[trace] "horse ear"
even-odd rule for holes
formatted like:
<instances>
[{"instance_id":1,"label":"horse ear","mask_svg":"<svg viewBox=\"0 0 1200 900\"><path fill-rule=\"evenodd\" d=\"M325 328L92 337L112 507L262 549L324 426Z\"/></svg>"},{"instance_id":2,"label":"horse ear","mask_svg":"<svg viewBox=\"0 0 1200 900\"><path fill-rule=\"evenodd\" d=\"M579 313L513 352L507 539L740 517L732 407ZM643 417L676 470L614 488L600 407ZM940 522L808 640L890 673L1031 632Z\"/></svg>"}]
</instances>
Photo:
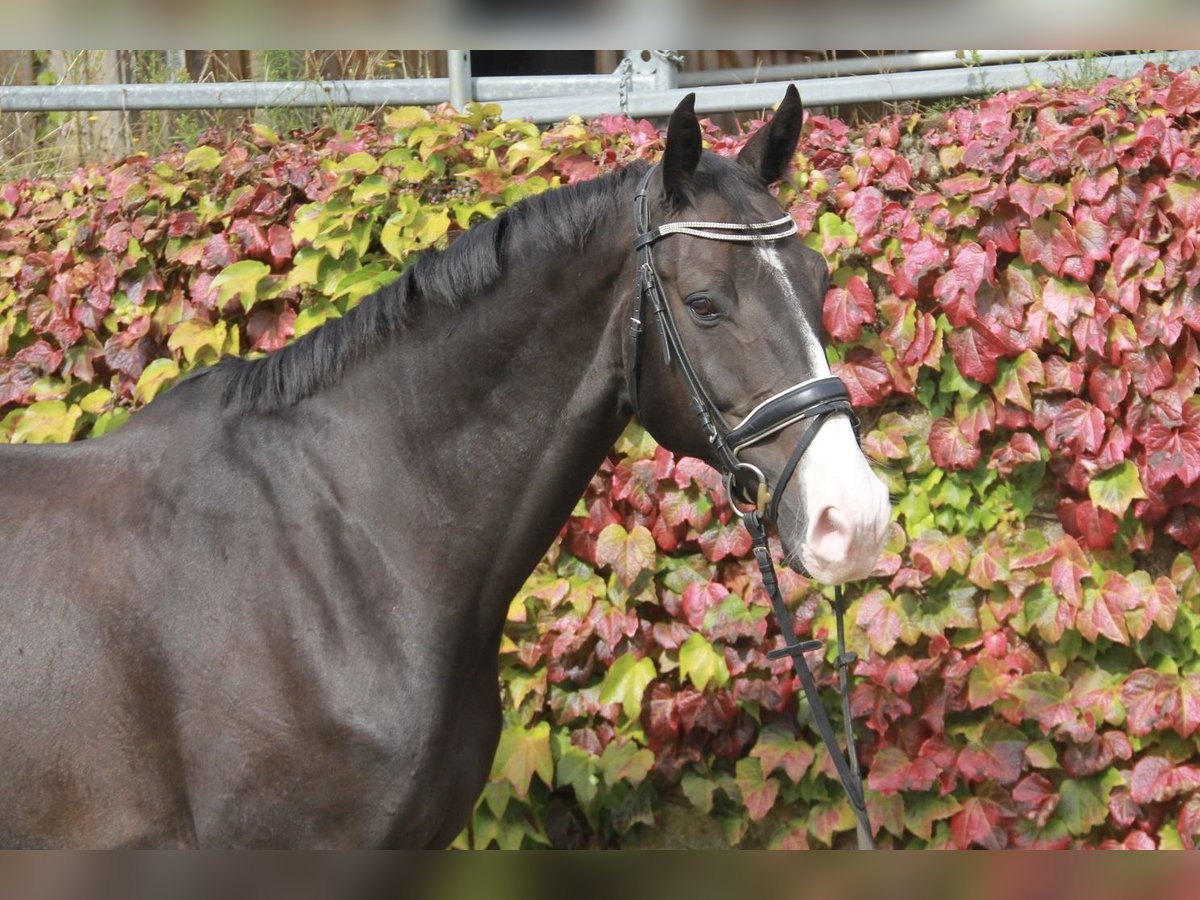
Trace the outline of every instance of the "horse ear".
<instances>
[{"instance_id":1,"label":"horse ear","mask_svg":"<svg viewBox=\"0 0 1200 900\"><path fill-rule=\"evenodd\" d=\"M760 176L766 184L772 184L785 174L797 147L803 119L803 106L795 85L789 85L784 99L770 122L759 129L745 144L738 157L739 162Z\"/></svg>"},{"instance_id":2,"label":"horse ear","mask_svg":"<svg viewBox=\"0 0 1200 900\"><path fill-rule=\"evenodd\" d=\"M700 126L694 109L695 93L689 93L677 106L669 120L666 146L661 163L664 191L669 202L673 205L679 205L686 199L693 174L700 160L702 149Z\"/></svg>"}]
</instances>

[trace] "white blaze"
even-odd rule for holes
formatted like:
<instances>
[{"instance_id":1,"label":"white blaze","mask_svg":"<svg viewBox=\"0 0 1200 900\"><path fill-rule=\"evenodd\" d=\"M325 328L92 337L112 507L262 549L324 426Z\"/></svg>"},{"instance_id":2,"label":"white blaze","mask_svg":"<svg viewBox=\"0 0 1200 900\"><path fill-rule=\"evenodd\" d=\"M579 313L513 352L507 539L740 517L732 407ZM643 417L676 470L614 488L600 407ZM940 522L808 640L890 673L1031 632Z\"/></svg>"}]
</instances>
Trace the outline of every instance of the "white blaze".
<instances>
[{"instance_id":1,"label":"white blaze","mask_svg":"<svg viewBox=\"0 0 1200 900\"><path fill-rule=\"evenodd\" d=\"M868 576L875 566L891 515L887 488L870 468L857 443L850 422L846 416L834 416L826 421L803 457L790 490L801 490L806 521L799 557L810 574L822 583L835 584ZM801 325L801 348L816 378L831 376L823 347L810 326L781 256L773 247L758 246L758 254L773 275ZM779 523L784 534L794 535L800 523Z\"/></svg>"}]
</instances>

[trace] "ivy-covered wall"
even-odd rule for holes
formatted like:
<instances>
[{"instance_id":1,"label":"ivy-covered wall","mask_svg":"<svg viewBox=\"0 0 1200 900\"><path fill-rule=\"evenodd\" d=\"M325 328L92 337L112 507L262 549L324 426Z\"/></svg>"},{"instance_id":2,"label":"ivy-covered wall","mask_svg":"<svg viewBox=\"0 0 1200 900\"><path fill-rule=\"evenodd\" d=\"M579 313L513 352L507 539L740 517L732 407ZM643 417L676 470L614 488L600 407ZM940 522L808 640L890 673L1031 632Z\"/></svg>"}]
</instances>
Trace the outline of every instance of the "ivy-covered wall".
<instances>
[{"instance_id":1,"label":"ivy-covered wall","mask_svg":"<svg viewBox=\"0 0 1200 900\"><path fill-rule=\"evenodd\" d=\"M895 495L895 521L875 577L851 588L851 644L860 654L852 705L882 846L1190 846L1199 832L1200 623L1200 421L1196 244L1200 238L1200 73L1146 69L1138 78L1081 89L1031 88L930 115L893 116L864 128L813 115L781 198L834 271L824 313L834 367L865 417L865 447ZM26 181L0 185L0 440L67 441L111 431L188 369L231 353L270 351L345 310L396 276L412 256L527 195L660 153L663 140L649 123L611 117L541 130L478 106L465 115L398 108L375 127L282 136L256 124L168 154L82 169L61 183ZM787 664L765 656L779 642L741 530L711 469L671 455L632 425L597 475L554 546L512 605L501 655L506 721L491 780L460 846L839 846L853 840L853 821ZM785 571L782 585L806 635L831 632L830 591ZM706 128L711 150L734 153L745 137ZM813 654L822 684L834 683L828 660Z\"/></svg>"}]
</instances>

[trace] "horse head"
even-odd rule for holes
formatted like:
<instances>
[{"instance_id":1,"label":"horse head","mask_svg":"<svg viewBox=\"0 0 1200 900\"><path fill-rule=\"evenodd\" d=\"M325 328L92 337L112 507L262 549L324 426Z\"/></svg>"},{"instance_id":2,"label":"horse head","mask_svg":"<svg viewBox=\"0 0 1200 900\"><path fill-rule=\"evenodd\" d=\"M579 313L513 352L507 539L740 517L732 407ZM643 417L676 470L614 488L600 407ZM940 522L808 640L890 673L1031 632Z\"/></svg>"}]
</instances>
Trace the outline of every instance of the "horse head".
<instances>
[{"instance_id":1,"label":"horse head","mask_svg":"<svg viewBox=\"0 0 1200 900\"><path fill-rule=\"evenodd\" d=\"M627 352L631 403L652 435L670 450L702 458L728 474L734 498L771 517L787 551L789 564L826 583L840 583L870 574L876 562L890 517L888 490L871 470L860 449L845 388L833 377L823 348L822 307L830 276L824 258L803 243L768 187L784 175L798 145L803 105L792 86L774 117L748 140L736 160L703 151L693 94L681 102L671 117L663 159L644 181L639 200L639 289L632 330L646 329L644 353L635 338Z\"/></svg>"}]
</instances>

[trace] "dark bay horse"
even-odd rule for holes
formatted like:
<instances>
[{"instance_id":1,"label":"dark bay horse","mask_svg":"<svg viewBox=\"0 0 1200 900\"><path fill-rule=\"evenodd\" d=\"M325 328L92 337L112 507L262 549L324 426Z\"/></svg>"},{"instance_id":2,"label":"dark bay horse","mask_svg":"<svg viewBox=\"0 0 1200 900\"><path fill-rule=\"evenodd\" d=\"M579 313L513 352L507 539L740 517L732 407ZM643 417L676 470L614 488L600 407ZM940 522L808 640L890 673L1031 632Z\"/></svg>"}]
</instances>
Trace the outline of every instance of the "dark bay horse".
<instances>
[{"instance_id":1,"label":"dark bay horse","mask_svg":"<svg viewBox=\"0 0 1200 900\"><path fill-rule=\"evenodd\" d=\"M637 163L625 171L528 199L411 266L401 279L345 315L262 360L226 360L179 383L112 435L74 445L0 447L0 840L5 846L445 846L463 826L488 774L500 726L496 654L508 603L546 549L634 410L624 370L635 263L632 247L634 192L649 168ZM827 265L797 238L739 243L684 237L659 242L654 263L679 331L715 405L736 419L790 384L829 376L819 334ZM872 568L888 517L886 492L864 461L844 414L821 428L778 504L777 527L794 560L826 583L860 577ZM653 222L747 223L778 219L781 210L767 187L782 175L796 148L802 113L793 88L776 114L733 160L704 153L690 97L672 115L663 162L650 173L648 203ZM651 434L672 450L713 460L676 367L665 360L659 332L650 326L641 365L638 409ZM799 421L746 449L745 459L771 476L780 472L807 425Z\"/></svg>"}]
</instances>

